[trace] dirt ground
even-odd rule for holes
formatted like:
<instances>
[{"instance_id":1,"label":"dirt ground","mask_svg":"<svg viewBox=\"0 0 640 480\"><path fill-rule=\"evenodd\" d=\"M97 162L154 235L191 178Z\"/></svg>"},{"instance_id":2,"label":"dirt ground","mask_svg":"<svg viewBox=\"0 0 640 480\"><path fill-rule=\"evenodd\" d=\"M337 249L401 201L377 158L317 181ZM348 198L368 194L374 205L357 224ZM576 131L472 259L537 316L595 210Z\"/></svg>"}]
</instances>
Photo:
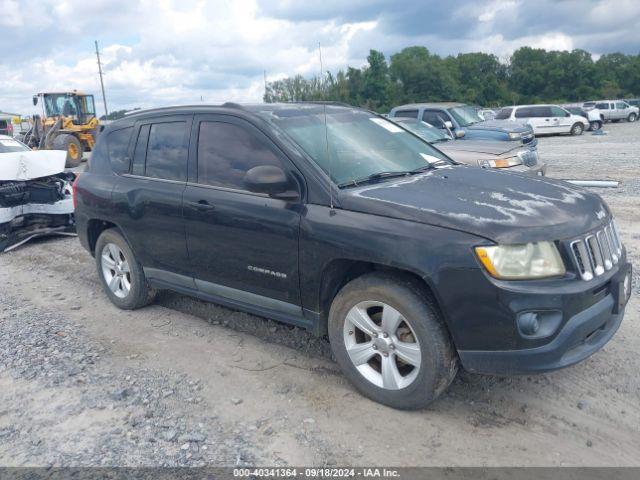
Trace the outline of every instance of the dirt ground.
<instances>
[{"instance_id":1,"label":"dirt ground","mask_svg":"<svg viewBox=\"0 0 640 480\"><path fill-rule=\"evenodd\" d=\"M94 262L74 238L57 238L30 242L0 259L0 465L314 465L463 466L640 466L640 389L638 353L640 349L640 304L637 274L624 322L614 339L601 351L580 364L551 374L504 378L460 373L446 394L425 411L398 412L361 397L344 379L330 357L327 342L294 328L171 293L162 293L155 305L135 312L123 312L112 306L98 284ZM611 124L606 136L540 138L540 156L549 163L549 175L560 178L611 178L624 181L620 189L599 191L611 207L634 265L640 257L640 124Z\"/></svg>"}]
</instances>

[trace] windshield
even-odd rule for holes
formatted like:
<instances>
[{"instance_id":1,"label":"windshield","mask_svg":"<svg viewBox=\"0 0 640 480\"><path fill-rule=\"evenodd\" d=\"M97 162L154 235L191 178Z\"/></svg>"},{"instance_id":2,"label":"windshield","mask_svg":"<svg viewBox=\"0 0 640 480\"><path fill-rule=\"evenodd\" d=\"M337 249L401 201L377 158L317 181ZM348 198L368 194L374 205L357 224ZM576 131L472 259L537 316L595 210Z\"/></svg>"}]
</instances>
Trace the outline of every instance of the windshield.
<instances>
[{"instance_id":1,"label":"windshield","mask_svg":"<svg viewBox=\"0 0 640 480\"><path fill-rule=\"evenodd\" d=\"M61 115L68 116L82 116L86 115L95 116L95 107L92 95L82 96L66 94L48 94L44 95L45 109L47 116L57 116Z\"/></svg>"},{"instance_id":2,"label":"windshield","mask_svg":"<svg viewBox=\"0 0 640 480\"><path fill-rule=\"evenodd\" d=\"M476 111L475 109L469 106L462 106L458 107L453 107L446 110L453 116L456 121L460 126L464 127L483 121L483 120Z\"/></svg>"},{"instance_id":3,"label":"windshield","mask_svg":"<svg viewBox=\"0 0 640 480\"><path fill-rule=\"evenodd\" d=\"M427 123L422 121L416 120L404 121L406 120L400 120L397 122L401 125L430 143L450 141L451 137L441 129L438 129Z\"/></svg>"},{"instance_id":4,"label":"windshield","mask_svg":"<svg viewBox=\"0 0 640 480\"><path fill-rule=\"evenodd\" d=\"M449 163L445 156L425 142L390 121L363 110L331 106L319 106L312 105L261 111L261 114L288 134L337 185L343 184L384 172L406 172L428 167L433 164L444 161ZM326 131L325 128L325 108L326 110Z\"/></svg>"},{"instance_id":5,"label":"windshield","mask_svg":"<svg viewBox=\"0 0 640 480\"><path fill-rule=\"evenodd\" d=\"M14 139L8 138L0 138L0 153L6 153L24 151L29 151L30 149L26 146L20 142Z\"/></svg>"}]
</instances>

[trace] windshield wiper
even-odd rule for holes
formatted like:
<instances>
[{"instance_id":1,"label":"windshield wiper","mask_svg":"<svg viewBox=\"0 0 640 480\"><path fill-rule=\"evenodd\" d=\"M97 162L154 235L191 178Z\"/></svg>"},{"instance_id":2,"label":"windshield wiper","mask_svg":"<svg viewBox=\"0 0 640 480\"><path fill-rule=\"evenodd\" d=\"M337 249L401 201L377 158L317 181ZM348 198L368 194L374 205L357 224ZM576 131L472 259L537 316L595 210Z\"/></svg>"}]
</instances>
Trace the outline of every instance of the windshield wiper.
<instances>
[{"instance_id":1,"label":"windshield wiper","mask_svg":"<svg viewBox=\"0 0 640 480\"><path fill-rule=\"evenodd\" d=\"M410 175L414 173L414 171L387 171L383 172L379 172L363 177L351 180L338 184L338 187L341 188L348 186L355 186L377 180L386 178L390 178L406 176Z\"/></svg>"}]
</instances>

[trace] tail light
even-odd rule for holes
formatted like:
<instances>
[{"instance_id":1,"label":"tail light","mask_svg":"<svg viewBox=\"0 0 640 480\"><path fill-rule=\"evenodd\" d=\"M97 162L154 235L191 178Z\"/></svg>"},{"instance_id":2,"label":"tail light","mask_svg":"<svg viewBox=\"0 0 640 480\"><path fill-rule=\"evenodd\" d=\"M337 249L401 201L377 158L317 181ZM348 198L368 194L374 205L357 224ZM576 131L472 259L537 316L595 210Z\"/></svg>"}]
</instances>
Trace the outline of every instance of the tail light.
<instances>
[{"instance_id":1,"label":"tail light","mask_svg":"<svg viewBox=\"0 0 640 480\"><path fill-rule=\"evenodd\" d=\"M74 210L77 206L77 183L80 177L80 173L77 173L75 179L72 184L72 198Z\"/></svg>"},{"instance_id":2,"label":"tail light","mask_svg":"<svg viewBox=\"0 0 640 480\"><path fill-rule=\"evenodd\" d=\"M14 132L13 124L10 122L7 123L7 128L8 136L13 136L13 130Z\"/></svg>"}]
</instances>

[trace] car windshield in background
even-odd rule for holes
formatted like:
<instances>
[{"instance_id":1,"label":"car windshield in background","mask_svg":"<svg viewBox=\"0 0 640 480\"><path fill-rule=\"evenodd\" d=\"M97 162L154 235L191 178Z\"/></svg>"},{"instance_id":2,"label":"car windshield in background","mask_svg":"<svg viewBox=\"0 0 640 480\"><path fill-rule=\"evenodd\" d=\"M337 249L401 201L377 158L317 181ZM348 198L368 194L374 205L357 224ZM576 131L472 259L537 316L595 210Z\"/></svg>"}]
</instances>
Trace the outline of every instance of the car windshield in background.
<instances>
[{"instance_id":1,"label":"car windshield in background","mask_svg":"<svg viewBox=\"0 0 640 480\"><path fill-rule=\"evenodd\" d=\"M398 121L399 124L422 138L430 143L451 141L451 137L441 129L438 129L425 122L415 119L410 120L402 120Z\"/></svg>"},{"instance_id":2,"label":"car windshield in background","mask_svg":"<svg viewBox=\"0 0 640 480\"><path fill-rule=\"evenodd\" d=\"M463 127L467 126L483 121L475 109L469 106L461 106L459 107L453 107L446 110L455 118L455 119L459 125Z\"/></svg>"},{"instance_id":3,"label":"car windshield in background","mask_svg":"<svg viewBox=\"0 0 640 480\"><path fill-rule=\"evenodd\" d=\"M7 153L23 151L29 151L30 149L26 146L18 141L10 138L4 139L0 138L0 153Z\"/></svg>"},{"instance_id":4,"label":"car windshield in background","mask_svg":"<svg viewBox=\"0 0 640 480\"><path fill-rule=\"evenodd\" d=\"M365 111L348 109L341 107L326 106L326 120L323 106L297 107L261 111L261 115L286 132L314 161L338 185L356 184L373 176L387 177L428 168L432 165L443 161L449 163L445 156L425 142L392 122Z\"/></svg>"},{"instance_id":5,"label":"car windshield in background","mask_svg":"<svg viewBox=\"0 0 640 480\"><path fill-rule=\"evenodd\" d=\"M504 108L500 110L499 110L495 116L496 121L497 120L502 120L509 119L511 115L513 109L511 108Z\"/></svg>"}]
</instances>

